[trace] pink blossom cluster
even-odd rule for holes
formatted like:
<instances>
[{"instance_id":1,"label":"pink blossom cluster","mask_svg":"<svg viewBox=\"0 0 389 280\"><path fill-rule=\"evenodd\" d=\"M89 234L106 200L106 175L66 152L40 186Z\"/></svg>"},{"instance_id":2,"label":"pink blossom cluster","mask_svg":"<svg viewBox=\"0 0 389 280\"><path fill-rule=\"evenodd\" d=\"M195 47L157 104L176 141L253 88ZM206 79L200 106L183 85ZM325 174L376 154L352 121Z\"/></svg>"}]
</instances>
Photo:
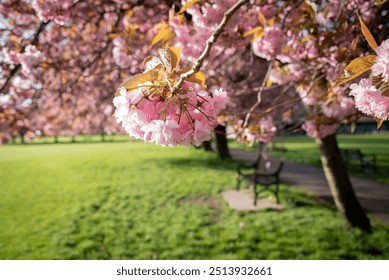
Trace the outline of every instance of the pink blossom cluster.
<instances>
[{"instance_id":1,"label":"pink blossom cluster","mask_svg":"<svg viewBox=\"0 0 389 280\"><path fill-rule=\"evenodd\" d=\"M222 19L225 12L237 2L236 0L210 0L200 4L194 4L185 11L191 15L191 20L183 23L178 17L174 17L170 23L176 35L174 41L176 46L182 48L183 54L188 61L193 62L201 54L204 49L206 42ZM234 40L234 48L238 48L241 46L245 46L246 42L237 36L242 30L246 31L258 24L257 13L262 9L264 13L269 14L269 8L273 5L265 5L266 8L260 7L256 7L246 11L242 8L237 11L230 19L224 31L212 49L209 60L212 60L217 55L223 54L224 50L231 46L231 41ZM183 6L190 1L184 0L181 1Z\"/></svg>"},{"instance_id":2,"label":"pink blossom cluster","mask_svg":"<svg viewBox=\"0 0 389 280\"><path fill-rule=\"evenodd\" d=\"M140 7L138 6L133 8L130 13L123 17L122 24L126 32L120 33L113 39L112 57L116 65L123 69L127 69L131 73L135 73L141 71L140 67L142 59L149 51L149 45L145 44L145 40L151 40L154 35L155 35L152 26L158 22L159 18L156 14L156 9L160 13L164 13L167 6L162 3L155 3L155 8ZM154 2L153 0L150 5Z\"/></svg>"},{"instance_id":3,"label":"pink blossom cluster","mask_svg":"<svg viewBox=\"0 0 389 280\"><path fill-rule=\"evenodd\" d=\"M312 120L306 120L302 126L302 129L304 129L309 137L317 139L322 139L326 137L327 136L334 134L339 127L339 123L329 124L318 124L317 121L310 119Z\"/></svg>"},{"instance_id":4,"label":"pink blossom cluster","mask_svg":"<svg viewBox=\"0 0 389 280\"><path fill-rule=\"evenodd\" d=\"M269 142L275 138L277 129L273 122L273 118L270 116L269 116L261 119L260 118L259 124L260 136L259 134L258 140L261 142Z\"/></svg>"},{"instance_id":5,"label":"pink blossom cluster","mask_svg":"<svg viewBox=\"0 0 389 280\"><path fill-rule=\"evenodd\" d=\"M378 89L370 79L361 79L359 83L353 83L350 87L351 90L349 94L354 97L356 108L365 114L386 120L389 116L389 96L383 94L381 90L383 88L387 88L389 81L389 39L384 41L376 49L377 56L374 64L371 68L373 77L381 78L381 80L377 85L382 84Z\"/></svg>"},{"instance_id":6,"label":"pink blossom cluster","mask_svg":"<svg viewBox=\"0 0 389 280\"><path fill-rule=\"evenodd\" d=\"M248 127L243 130L243 137L246 143L247 142L251 147L254 143L258 142L262 142L266 143L271 141L275 138L277 129L273 122L273 118L270 116L266 116L268 117L264 117L259 120L258 124L254 125Z\"/></svg>"},{"instance_id":7,"label":"pink blossom cluster","mask_svg":"<svg viewBox=\"0 0 389 280\"><path fill-rule=\"evenodd\" d=\"M3 48L1 51L4 58L4 62L8 64L11 64L15 65L19 63L19 53L16 52L7 48Z\"/></svg>"},{"instance_id":8,"label":"pink blossom cluster","mask_svg":"<svg viewBox=\"0 0 389 280\"><path fill-rule=\"evenodd\" d=\"M25 48L25 50L19 57L20 63L22 67L22 73L26 76L34 75L39 73L36 66L40 64L43 61L44 57L41 51L40 51L35 47L37 46L29 45Z\"/></svg>"},{"instance_id":9,"label":"pink blossom cluster","mask_svg":"<svg viewBox=\"0 0 389 280\"><path fill-rule=\"evenodd\" d=\"M328 0L325 5L322 5L322 8L318 12L316 18L317 22L321 24L331 26L331 23L334 22L339 15L339 11L343 11L343 13L347 13L352 12L358 9L359 13L364 16L368 18L372 17L373 14L372 9L376 1L374 0L349 0L344 3L340 1L334 0Z\"/></svg>"},{"instance_id":10,"label":"pink blossom cluster","mask_svg":"<svg viewBox=\"0 0 389 280\"><path fill-rule=\"evenodd\" d=\"M54 22L60 25L64 25L69 18L70 17L70 13L69 9L73 3L73 0L32 0L32 6L36 12L40 20L45 22L49 20L54 20Z\"/></svg>"},{"instance_id":11,"label":"pink blossom cluster","mask_svg":"<svg viewBox=\"0 0 389 280\"><path fill-rule=\"evenodd\" d=\"M350 86L351 90L349 94L354 97L357 109L361 111L365 114L370 115L383 119L387 119L389 114L389 97L382 95L382 92L373 85L371 80L367 79L363 79L357 84L355 83Z\"/></svg>"},{"instance_id":12,"label":"pink blossom cluster","mask_svg":"<svg viewBox=\"0 0 389 280\"><path fill-rule=\"evenodd\" d=\"M133 62L133 58L127 53L127 42L123 39L121 37L117 37L113 40L113 44L114 46L112 52L115 63L121 68L126 68L130 67Z\"/></svg>"},{"instance_id":13,"label":"pink blossom cluster","mask_svg":"<svg viewBox=\"0 0 389 280\"><path fill-rule=\"evenodd\" d=\"M35 45L27 45L23 53L18 53L12 50L5 48L1 51L4 58L4 63L11 64L15 65L20 63L22 67L22 71L23 75L28 76L34 75L40 73L37 66L43 61L44 57L41 51L37 49Z\"/></svg>"},{"instance_id":14,"label":"pink blossom cluster","mask_svg":"<svg viewBox=\"0 0 389 280\"><path fill-rule=\"evenodd\" d=\"M212 1L206 1L200 5L194 5L188 8L187 11L192 17L192 22L195 29L200 28L205 28L213 31L221 21L223 17L225 12L237 2L236 0L214 0ZM241 18L239 17L240 11L233 15L228 24L226 28L226 33L230 35L235 36L238 24ZM190 1L183 0L185 1L181 1L183 5Z\"/></svg>"},{"instance_id":15,"label":"pink blossom cluster","mask_svg":"<svg viewBox=\"0 0 389 280\"><path fill-rule=\"evenodd\" d=\"M276 24L272 26L268 26L264 27L264 35L253 42L252 43L252 47L254 54L258 56L267 60L271 60L281 53L284 43L285 39L282 30L280 26Z\"/></svg>"},{"instance_id":16,"label":"pink blossom cluster","mask_svg":"<svg viewBox=\"0 0 389 280\"><path fill-rule=\"evenodd\" d=\"M274 83L281 85L283 85L293 81L298 81L302 79L305 74L305 71L302 65L297 63L289 63L291 64L287 64L281 68L272 68L270 72L269 79Z\"/></svg>"},{"instance_id":17,"label":"pink blossom cluster","mask_svg":"<svg viewBox=\"0 0 389 280\"><path fill-rule=\"evenodd\" d=\"M207 40L212 34L213 30L207 27L195 27L188 25L182 25L178 24L178 20L174 19L171 23L174 29L176 35L175 44L178 47L182 49L183 55L188 61L192 62L196 60L200 55L204 49ZM216 52L213 48L212 53Z\"/></svg>"},{"instance_id":18,"label":"pink blossom cluster","mask_svg":"<svg viewBox=\"0 0 389 280\"><path fill-rule=\"evenodd\" d=\"M379 47L375 50L377 54L377 56L374 64L371 69L374 76L382 76L384 82L389 82L389 39L388 39L384 41L383 41Z\"/></svg>"},{"instance_id":19,"label":"pink blossom cluster","mask_svg":"<svg viewBox=\"0 0 389 280\"><path fill-rule=\"evenodd\" d=\"M355 103L353 99L345 96L339 95L332 99L330 99L326 102L322 104L321 109L322 107L322 111L326 117L337 120L342 120L346 118L355 114L356 114Z\"/></svg>"},{"instance_id":20,"label":"pink blossom cluster","mask_svg":"<svg viewBox=\"0 0 389 280\"><path fill-rule=\"evenodd\" d=\"M190 90L188 84L184 84L184 88L189 88L186 93L176 95L167 100L163 100L159 97L150 97L150 91L153 87L152 83L148 83L138 84L138 88L132 90L128 90L123 87L120 90L120 95L114 98L113 102L116 109L115 115L117 123L121 123L125 131L132 137L164 146L174 146L179 144L187 146L192 143L198 147L202 142L210 139L214 128L218 125L216 119L221 110L225 108L228 100L227 93L221 89L216 89L211 96L207 91L201 90Z\"/></svg>"},{"instance_id":21,"label":"pink blossom cluster","mask_svg":"<svg viewBox=\"0 0 389 280\"><path fill-rule=\"evenodd\" d=\"M313 106L318 103L318 100L322 98L327 92L323 89L319 87L312 88L308 85L299 85L296 89L296 90L304 104L309 106Z\"/></svg>"}]
</instances>

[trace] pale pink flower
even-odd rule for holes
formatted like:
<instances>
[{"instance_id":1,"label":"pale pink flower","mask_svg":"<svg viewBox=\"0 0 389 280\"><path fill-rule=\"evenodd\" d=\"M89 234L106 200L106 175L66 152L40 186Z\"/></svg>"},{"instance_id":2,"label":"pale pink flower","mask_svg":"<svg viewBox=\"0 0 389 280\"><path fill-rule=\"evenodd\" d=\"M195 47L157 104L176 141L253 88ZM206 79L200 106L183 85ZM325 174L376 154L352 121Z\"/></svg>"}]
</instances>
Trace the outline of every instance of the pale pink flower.
<instances>
[{"instance_id":1,"label":"pale pink flower","mask_svg":"<svg viewBox=\"0 0 389 280\"><path fill-rule=\"evenodd\" d=\"M267 26L264 29L264 36L259 38L255 41L251 43L254 54L258 56L267 60L271 60L275 58L279 54L281 53L283 47L284 41L284 36L281 28L277 25Z\"/></svg>"},{"instance_id":2,"label":"pale pink flower","mask_svg":"<svg viewBox=\"0 0 389 280\"><path fill-rule=\"evenodd\" d=\"M308 136L315 139L322 139L330 135L335 134L336 130L341 126L337 123L333 124L319 124L319 127L317 124L315 120L306 120L302 126L302 129L306 131Z\"/></svg>"},{"instance_id":3,"label":"pale pink flower","mask_svg":"<svg viewBox=\"0 0 389 280\"><path fill-rule=\"evenodd\" d=\"M115 115L117 123L123 122L127 117L128 115L128 108L129 110L128 104L128 100L127 91L123 86L120 90L120 95L115 97L113 100L113 103L116 108Z\"/></svg>"},{"instance_id":4,"label":"pale pink flower","mask_svg":"<svg viewBox=\"0 0 389 280\"><path fill-rule=\"evenodd\" d=\"M124 69L130 67L132 63L133 65L134 60L131 56L127 54L127 50L126 41L120 37L116 37L113 41L113 45L114 45L112 52L113 58L115 62L119 67Z\"/></svg>"},{"instance_id":5,"label":"pale pink flower","mask_svg":"<svg viewBox=\"0 0 389 280\"><path fill-rule=\"evenodd\" d=\"M287 64L281 68L280 69L276 69L272 68L270 72L269 78L272 82L277 84L282 85L286 84L292 81L297 81L301 79L304 76L305 72L301 64L293 63L289 64Z\"/></svg>"},{"instance_id":6,"label":"pale pink flower","mask_svg":"<svg viewBox=\"0 0 389 280\"><path fill-rule=\"evenodd\" d=\"M60 25L64 25L69 18L70 14L68 9L73 5L73 0L36 0L32 0L32 6L40 20L46 22L49 20L54 20L54 22Z\"/></svg>"},{"instance_id":7,"label":"pale pink flower","mask_svg":"<svg viewBox=\"0 0 389 280\"><path fill-rule=\"evenodd\" d=\"M270 116L262 118L259 122L260 131L259 140L261 142L269 142L275 138L277 129L274 124L271 116Z\"/></svg>"},{"instance_id":8,"label":"pale pink flower","mask_svg":"<svg viewBox=\"0 0 389 280\"><path fill-rule=\"evenodd\" d=\"M322 110L325 116L329 118L335 119L340 121L356 113L355 103L352 98L350 98L342 96L338 96L335 100L330 100L327 102L322 104Z\"/></svg>"},{"instance_id":9,"label":"pale pink flower","mask_svg":"<svg viewBox=\"0 0 389 280\"><path fill-rule=\"evenodd\" d=\"M193 144L197 146L201 145L202 142L207 141L211 139L212 132L214 127L212 127L206 122L202 122L198 120L196 120L195 123L195 128L193 138Z\"/></svg>"},{"instance_id":10,"label":"pale pink flower","mask_svg":"<svg viewBox=\"0 0 389 280\"><path fill-rule=\"evenodd\" d=\"M20 60L20 63L22 67L22 73L27 76L31 74L38 74L39 71L38 71L36 66L40 64L43 60L43 56L42 52L37 49L36 46L32 45L28 45L25 49L24 53L19 56Z\"/></svg>"},{"instance_id":11,"label":"pale pink flower","mask_svg":"<svg viewBox=\"0 0 389 280\"><path fill-rule=\"evenodd\" d=\"M310 86L306 85L301 85L297 87L296 90L300 97L303 103L309 106L313 106L318 103L318 101L322 96L326 94L326 91L322 89L318 88L310 88Z\"/></svg>"},{"instance_id":12,"label":"pale pink flower","mask_svg":"<svg viewBox=\"0 0 389 280\"><path fill-rule=\"evenodd\" d=\"M384 41L383 41L380 46L376 49L377 56L374 64L371 69L374 76L379 76L380 74L383 78L383 81L388 82L389 80L389 39L388 39Z\"/></svg>"},{"instance_id":13,"label":"pale pink flower","mask_svg":"<svg viewBox=\"0 0 389 280\"><path fill-rule=\"evenodd\" d=\"M144 131L144 140L147 142L153 142L159 145L166 146L173 146L177 144L176 140L174 136L173 130L179 128L178 123L174 120L168 120L164 121L160 120L153 120L141 128L142 131Z\"/></svg>"},{"instance_id":14,"label":"pale pink flower","mask_svg":"<svg viewBox=\"0 0 389 280\"><path fill-rule=\"evenodd\" d=\"M257 141L257 134L253 133L248 129L247 128L243 130L243 135L245 139L246 140L248 145L251 146Z\"/></svg>"},{"instance_id":15,"label":"pale pink flower","mask_svg":"<svg viewBox=\"0 0 389 280\"><path fill-rule=\"evenodd\" d=\"M264 142L266 143L271 141L275 138L277 129L273 122L273 118L270 116L266 116L268 117L264 117L259 120L258 124L252 126L244 129L243 132L243 137L250 146L251 146L256 142Z\"/></svg>"},{"instance_id":16,"label":"pale pink flower","mask_svg":"<svg viewBox=\"0 0 389 280\"><path fill-rule=\"evenodd\" d=\"M365 114L370 115L383 119L387 119L389 114L389 97L383 96L380 90L373 86L371 80L367 79L363 79L357 84L355 83L350 86L351 90L349 94L354 97L357 109L361 111Z\"/></svg>"},{"instance_id":17,"label":"pale pink flower","mask_svg":"<svg viewBox=\"0 0 389 280\"><path fill-rule=\"evenodd\" d=\"M15 64L15 65L19 63L19 53L16 52L7 48L3 48L1 51L4 57L4 62L10 64Z\"/></svg>"},{"instance_id":18,"label":"pale pink flower","mask_svg":"<svg viewBox=\"0 0 389 280\"><path fill-rule=\"evenodd\" d=\"M122 87L119 92L119 96L115 97L113 101L116 111L115 113L116 121L121 124L125 131L132 137L164 146L174 146L178 144L187 145L191 143L198 146L204 141L210 139L214 128L217 124L216 120L217 116L226 105L228 99L226 92L221 89L216 89L213 97L207 92L203 90L198 91L194 90L180 95L173 96L169 101L161 99L160 96L143 98L146 94L152 84L149 82L142 84L138 84L137 88L132 90L128 90ZM189 89L188 84L184 83L183 88Z\"/></svg>"}]
</instances>

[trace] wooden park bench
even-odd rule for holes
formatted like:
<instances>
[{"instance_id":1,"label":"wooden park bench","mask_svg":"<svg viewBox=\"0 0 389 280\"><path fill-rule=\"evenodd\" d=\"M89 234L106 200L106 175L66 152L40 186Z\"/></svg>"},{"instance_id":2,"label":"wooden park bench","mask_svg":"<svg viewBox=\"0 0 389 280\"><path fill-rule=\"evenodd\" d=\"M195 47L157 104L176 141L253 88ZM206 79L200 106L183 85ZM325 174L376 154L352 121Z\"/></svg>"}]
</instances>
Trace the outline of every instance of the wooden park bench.
<instances>
[{"instance_id":1,"label":"wooden park bench","mask_svg":"<svg viewBox=\"0 0 389 280\"><path fill-rule=\"evenodd\" d=\"M376 155L374 154L366 154L362 153L360 149L341 149L342 156L346 164L348 164L352 161L355 161L359 163L363 172L367 170L368 169L373 169L375 173L377 171L376 162Z\"/></svg>"},{"instance_id":2,"label":"wooden park bench","mask_svg":"<svg viewBox=\"0 0 389 280\"><path fill-rule=\"evenodd\" d=\"M251 165L247 164L240 164L237 168L237 190L239 190L242 181L246 181L249 182L253 189L254 193L254 205L258 204L257 203L257 199L260 192L267 190L273 193L275 196L277 204L279 203L279 198L278 196L280 179L280 175L283 165L283 161L276 159L263 159L260 155L257 160Z\"/></svg>"}]
</instances>

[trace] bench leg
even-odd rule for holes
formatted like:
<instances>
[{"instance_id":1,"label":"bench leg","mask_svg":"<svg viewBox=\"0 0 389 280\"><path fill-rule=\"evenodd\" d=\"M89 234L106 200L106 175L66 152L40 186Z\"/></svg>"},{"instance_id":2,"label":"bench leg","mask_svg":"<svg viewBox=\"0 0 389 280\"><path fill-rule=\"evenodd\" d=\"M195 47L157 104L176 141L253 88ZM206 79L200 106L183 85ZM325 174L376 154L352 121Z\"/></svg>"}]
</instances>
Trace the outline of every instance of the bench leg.
<instances>
[{"instance_id":1,"label":"bench leg","mask_svg":"<svg viewBox=\"0 0 389 280\"><path fill-rule=\"evenodd\" d=\"M254 192L254 206L258 205L257 204L258 193L260 193L256 190L256 186L253 186Z\"/></svg>"},{"instance_id":2,"label":"bench leg","mask_svg":"<svg viewBox=\"0 0 389 280\"><path fill-rule=\"evenodd\" d=\"M275 197L276 195L276 203L279 204L280 202L278 192L279 194L279 184L276 184Z\"/></svg>"},{"instance_id":3,"label":"bench leg","mask_svg":"<svg viewBox=\"0 0 389 280\"><path fill-rule=\"evenodd\" d=\"M236 189L239 191L240 189L241 179L240 175L237 175L237 179L236 177L237 181Z\"/></svg>"}]
</instances>

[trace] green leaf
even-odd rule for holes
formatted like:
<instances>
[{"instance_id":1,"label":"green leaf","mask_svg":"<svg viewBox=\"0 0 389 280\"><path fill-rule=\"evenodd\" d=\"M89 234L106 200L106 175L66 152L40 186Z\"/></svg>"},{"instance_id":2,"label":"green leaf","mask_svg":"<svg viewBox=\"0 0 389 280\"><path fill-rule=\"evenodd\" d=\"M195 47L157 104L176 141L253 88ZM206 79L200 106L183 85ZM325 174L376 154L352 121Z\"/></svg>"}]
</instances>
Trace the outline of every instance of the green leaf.
<instances>
[{"instance_id":1,"label":"green leaf","mask_svg":"<svg viewBox=\"0 0 389 280\"><path fill-rule=\"evenodd\" d=\"M333 88L341 85L358 77L364 73L368 71L375 62L376 55L368 55L366 56L357 58L352 61L337 75L335 83L331 88Z\"/></svg>"}]
</instances>

